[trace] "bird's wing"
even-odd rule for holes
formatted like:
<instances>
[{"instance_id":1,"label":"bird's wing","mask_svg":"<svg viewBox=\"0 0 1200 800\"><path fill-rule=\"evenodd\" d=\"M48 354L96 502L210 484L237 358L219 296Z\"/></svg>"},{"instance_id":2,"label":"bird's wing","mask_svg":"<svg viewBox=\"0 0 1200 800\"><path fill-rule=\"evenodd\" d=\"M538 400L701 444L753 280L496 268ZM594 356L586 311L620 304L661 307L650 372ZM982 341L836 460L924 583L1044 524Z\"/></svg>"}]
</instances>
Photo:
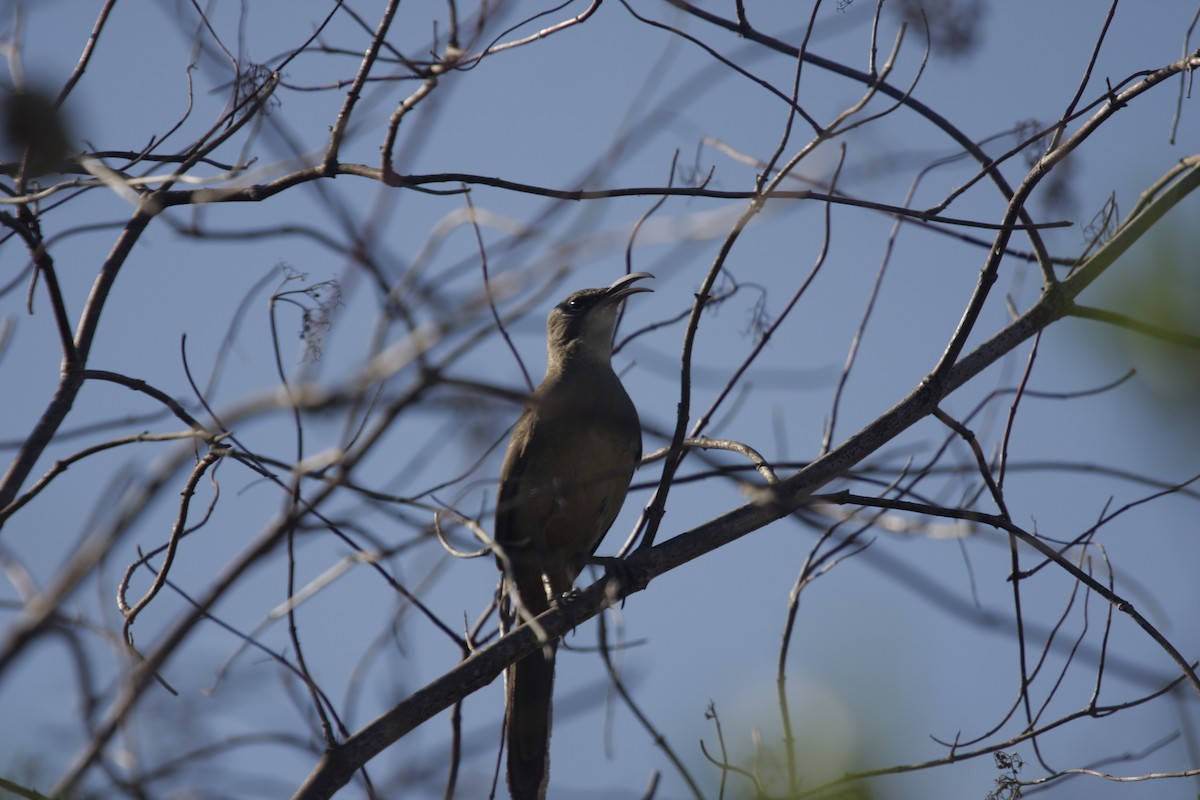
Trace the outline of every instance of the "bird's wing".
<instances>
[{"instance_id":1,"label":"bird's wing","mask_svg":"<svg viewBox=\"0 0 1200 800\"><path fill-rule=\"evenodd\" d=\"M530 460L526 455L533 437L533 430L535 419L531 407L527 406L514 428L501 470L501 480L498 492L493 535L495 540L501 544L512 543L519 538L515 523L516 499L521 485L524 472Z\"/></svg>"}]
</instances>

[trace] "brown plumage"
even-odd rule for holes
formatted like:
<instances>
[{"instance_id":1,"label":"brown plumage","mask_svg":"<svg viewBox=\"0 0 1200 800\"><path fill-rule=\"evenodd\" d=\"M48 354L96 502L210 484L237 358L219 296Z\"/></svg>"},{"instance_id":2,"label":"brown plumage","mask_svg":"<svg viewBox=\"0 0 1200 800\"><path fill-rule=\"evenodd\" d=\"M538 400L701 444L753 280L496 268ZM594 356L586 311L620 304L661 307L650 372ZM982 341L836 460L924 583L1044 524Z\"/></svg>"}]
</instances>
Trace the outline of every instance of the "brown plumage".
<instances>
[{"instance_id":1,"label":"brown plumage","mask_svg":"<svg viewBox=\"0 0 1200 800\"><path fill-rule=\"evenodd\" d=\"M509 591L515 591L525 612L536 616L549 608L550 600L571 590L580 568L580 560L594 551L619 512L642 452L638 414L611 365L611 346L617 310L624 297L651 289L631 285L651 275L633 272L606 288L577 291L552 310L547 322L548 367L544 379L530 399L513 432L501 472L494 536L510 567ZM513 800L539 800L545 796L549 772L549 741L555 645L551 644L517 662L506 676L507 779Z\"/></svg>"}]
</instances>

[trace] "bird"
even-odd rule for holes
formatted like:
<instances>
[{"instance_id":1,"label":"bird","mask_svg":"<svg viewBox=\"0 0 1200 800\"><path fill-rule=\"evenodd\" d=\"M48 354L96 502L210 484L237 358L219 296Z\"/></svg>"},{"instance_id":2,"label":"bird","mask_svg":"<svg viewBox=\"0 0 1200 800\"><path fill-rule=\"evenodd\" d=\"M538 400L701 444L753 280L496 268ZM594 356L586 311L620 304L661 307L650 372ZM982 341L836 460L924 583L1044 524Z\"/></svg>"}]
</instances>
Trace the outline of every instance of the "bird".
<instances>
[{"instance_id":1,"label":"bird","mask_svg":"<svg viewBox=\"0 0 1200 800\"><path fill-rule=\"evenodd\" d=\"M547 320L548 362L544 378L529 399L511 435L501 471L495 514L494 540L499 552L497 559L510 595L515 592L522 617L536 616L549 608L554 599L570 592L584 560L593 553L619 513L643 450L638 412L612 367L612 343L618 308L631 295L652 290L634 283L654 276L636 271L605 287L577 290L552 309ZM516 662L506 673L506 712L507 780L512 800L543 800L548 784L551 711L556 643L552 642Z\"/></svg>"}]
</instances>

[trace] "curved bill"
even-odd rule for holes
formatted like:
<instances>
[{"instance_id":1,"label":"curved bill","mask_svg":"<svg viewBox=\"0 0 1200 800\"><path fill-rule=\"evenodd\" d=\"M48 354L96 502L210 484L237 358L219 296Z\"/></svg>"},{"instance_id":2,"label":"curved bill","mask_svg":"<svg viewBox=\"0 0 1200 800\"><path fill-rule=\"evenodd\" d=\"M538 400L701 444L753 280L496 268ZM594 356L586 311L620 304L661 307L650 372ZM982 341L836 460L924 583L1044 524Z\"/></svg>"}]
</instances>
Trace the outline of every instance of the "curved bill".
<instances>
[{"instance_id":1,"label":"curved bill","mask_svg":"<svg viewBox=\"0 0 1200 800\"><path fill-rule=\"evenodd\" d=\"M649 287L633 285L636 281L655 278L652 274L644 272L635 272L622 277L610 285L605 292L605 300L615 301L636 293L654 291Z\"/></svg>"}]
</instances>

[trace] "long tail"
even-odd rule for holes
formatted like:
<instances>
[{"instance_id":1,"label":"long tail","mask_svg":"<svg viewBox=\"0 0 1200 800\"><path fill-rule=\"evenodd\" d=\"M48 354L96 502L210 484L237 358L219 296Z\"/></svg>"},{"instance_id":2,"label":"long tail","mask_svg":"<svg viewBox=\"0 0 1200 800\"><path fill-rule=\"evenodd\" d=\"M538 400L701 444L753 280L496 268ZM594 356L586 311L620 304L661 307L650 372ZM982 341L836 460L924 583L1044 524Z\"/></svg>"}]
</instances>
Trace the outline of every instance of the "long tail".
<instances>
[{"instance_id":1,"label":"long tail","mask_svg":"<svg viewBox=\"0 0 1200 800\"><path fill-rule=\"evenodd\" d=\"M508 676L506 734L508 752L507 761L507 777L512 800L544 800L548 783L551 706L554 672L554 647L544 647L519 661L512 667Z\"/></svg>"}]
</instances>

